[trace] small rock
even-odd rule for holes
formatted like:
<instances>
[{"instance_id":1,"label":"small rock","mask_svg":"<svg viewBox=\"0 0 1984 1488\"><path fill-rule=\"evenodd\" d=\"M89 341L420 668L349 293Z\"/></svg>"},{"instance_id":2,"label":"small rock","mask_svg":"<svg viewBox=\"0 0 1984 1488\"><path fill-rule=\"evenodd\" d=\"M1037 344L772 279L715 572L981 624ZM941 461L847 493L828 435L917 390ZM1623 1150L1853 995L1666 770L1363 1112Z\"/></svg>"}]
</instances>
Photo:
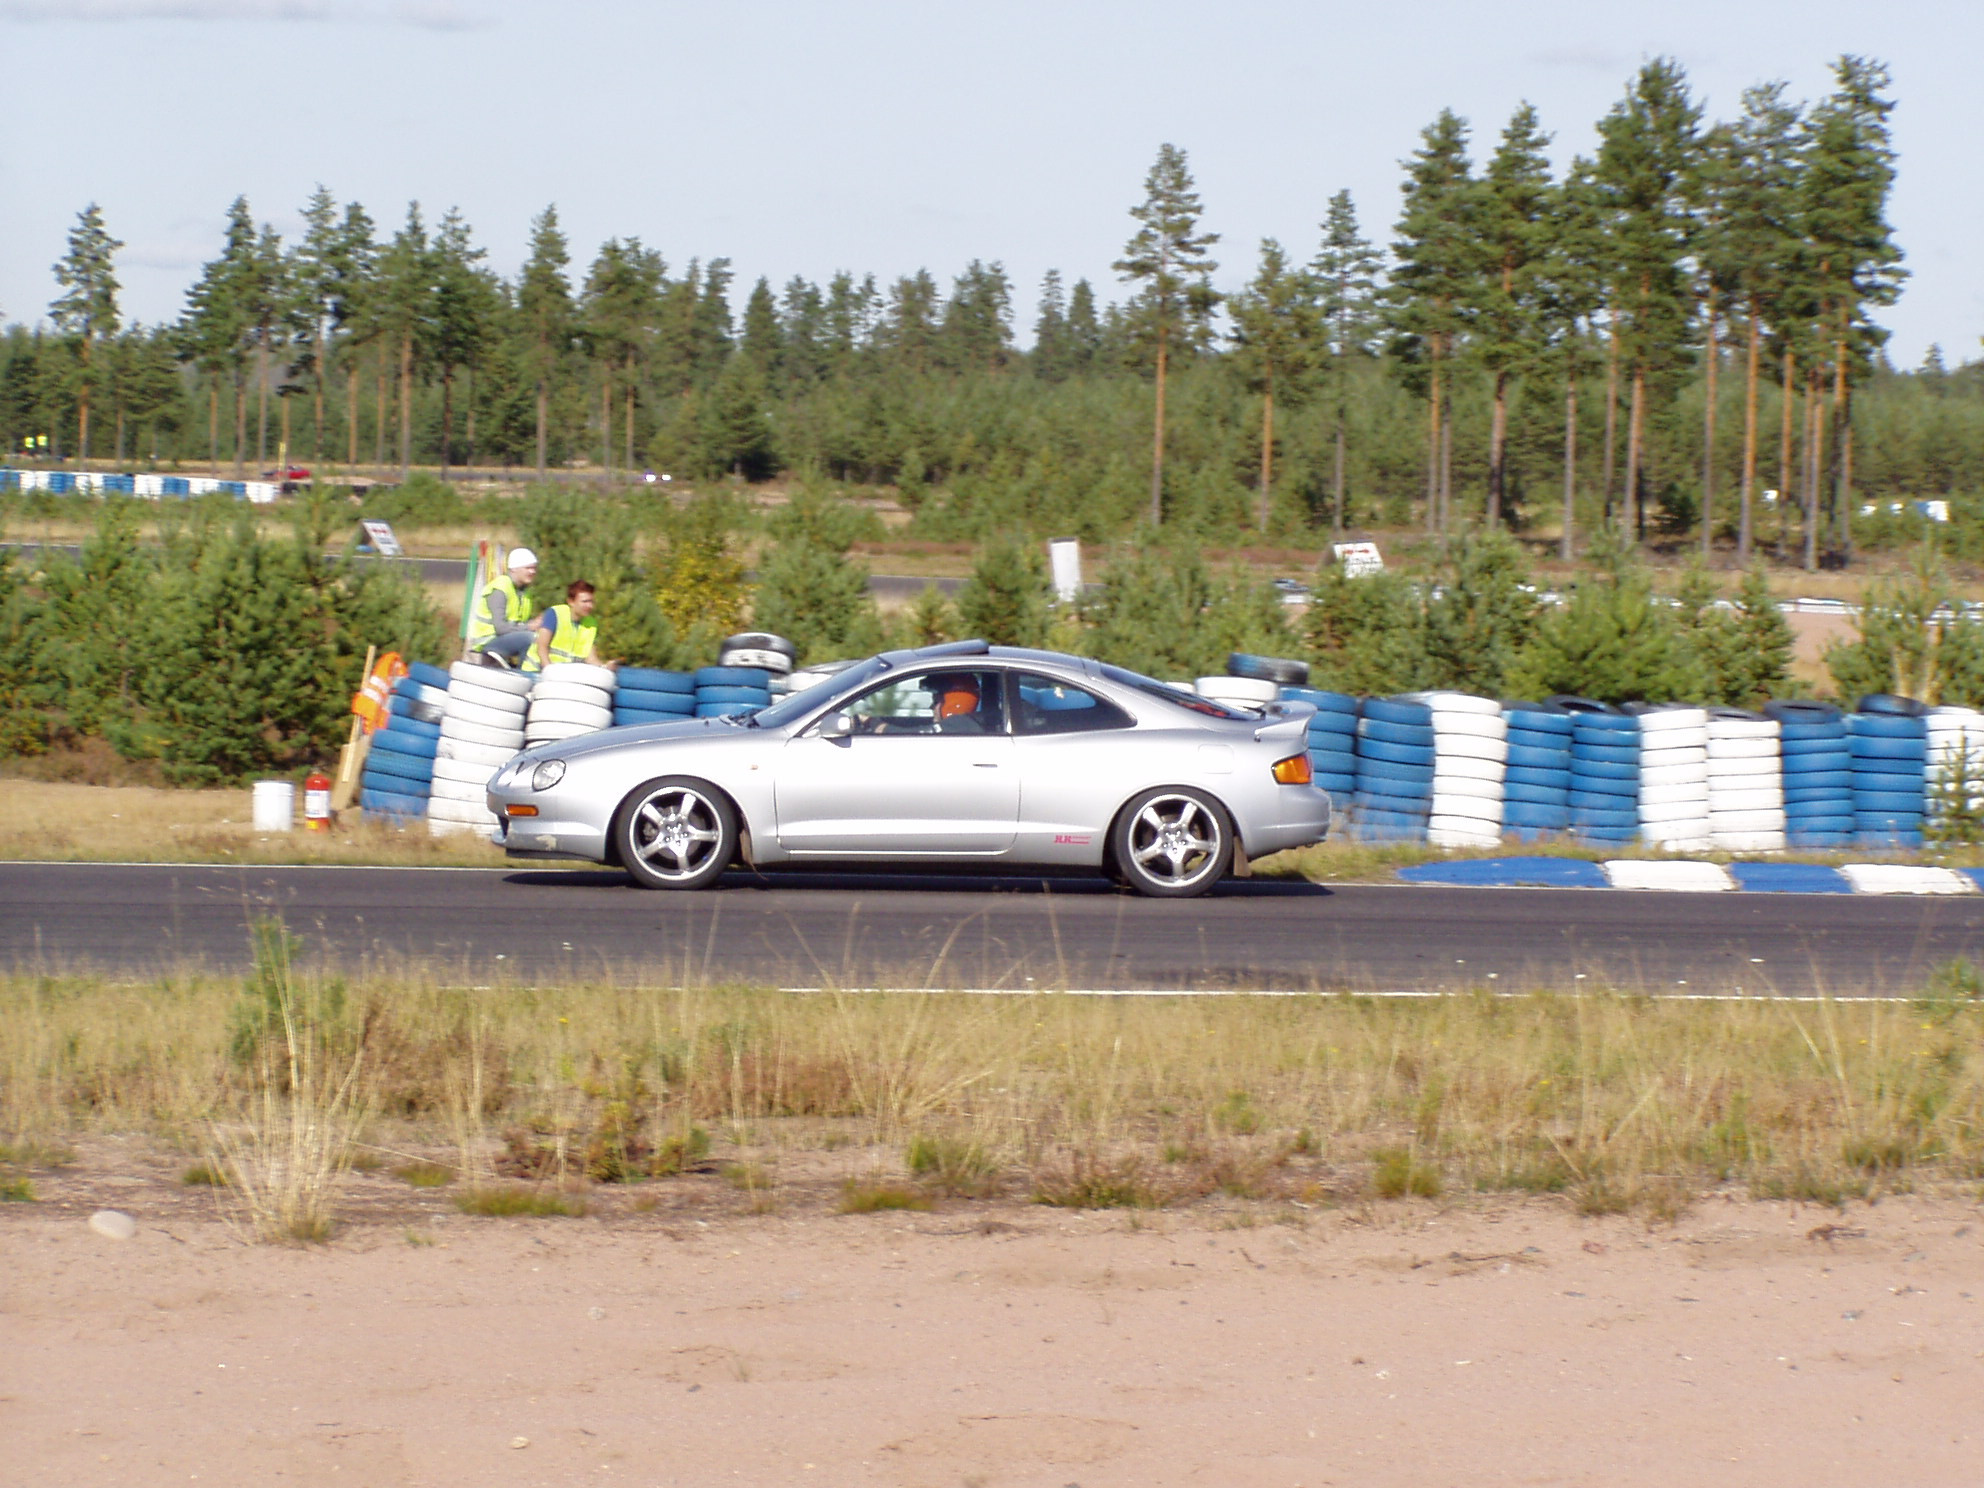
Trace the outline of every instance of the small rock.
<instances>
[{"instance_id":1,"label":"small rock","mask_svg":"<svg viewBox=\"0 0 1984 1488\"><path fill-rule=\"evenodd\" d=\"M511 1449L522 1449L527 1448L530 1444L529 1438L524 1436L517 1436L512 1438L509 1444Z\"/></svg>"},{"instance_id":2,"label":"small rock","mask_svg":"<svg viewBox=\"0 0 1984 1488\"><path fill-rule=\"evenodd\" d=\"M602 1307L594 1306L588 1309L588 1317L592 1320L596 1321L603 1320L606 1315L605 1311Z\"/></svg>"},{"instance_id":3,"label":"small rock","mask_svg":"<svg viewBox=\"0 0 1984 1488\"><path fill-rule=\"evenodd\" d=\"M89 1228L99 1235L116 1240L129 1240L135 1237L138 1229L135 1220L127 1214L113 1210L101 1210L93 1214L88 1221Z\"/></svg>"}]
</instances>

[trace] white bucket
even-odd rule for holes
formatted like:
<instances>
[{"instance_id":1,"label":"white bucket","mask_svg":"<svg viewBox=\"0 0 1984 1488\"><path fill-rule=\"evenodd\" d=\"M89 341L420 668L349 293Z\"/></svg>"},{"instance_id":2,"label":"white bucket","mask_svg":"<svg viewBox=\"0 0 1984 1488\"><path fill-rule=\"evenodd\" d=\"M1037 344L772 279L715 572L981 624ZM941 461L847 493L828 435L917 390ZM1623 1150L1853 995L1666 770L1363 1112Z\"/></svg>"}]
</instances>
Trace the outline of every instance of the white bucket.
<instances>
[{"instance_id":1,"label":"white bucket","mask_svg":"<svg viewBox=\"0 0 1984 1488\"><path fill-rule=\"evenodd\" d=\"M252 824L254 830L262 832L289 831L293 826L295 791L293 783L286 781L257 781L252 788Z\"/></svg>"}]
</instances>

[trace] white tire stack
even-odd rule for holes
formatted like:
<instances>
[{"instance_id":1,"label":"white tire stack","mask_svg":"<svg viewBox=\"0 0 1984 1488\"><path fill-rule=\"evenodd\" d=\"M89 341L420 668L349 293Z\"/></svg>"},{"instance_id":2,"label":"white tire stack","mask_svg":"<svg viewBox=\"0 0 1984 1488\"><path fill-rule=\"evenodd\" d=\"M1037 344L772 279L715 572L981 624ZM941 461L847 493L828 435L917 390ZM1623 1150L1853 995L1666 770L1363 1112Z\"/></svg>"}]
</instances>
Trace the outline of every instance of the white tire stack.
<instances>
[{"instance_id":1,"label":"white tire stack","mask_svg":"<svg viewBox=\"0 0 1984 1488\"><path fill-rule=\"evenodd\" d=\"M1279 684L1263 679L1226 676L1207 676L1196 679L1194 690L1200 695L1216 701L1249 708L1259 708L1276 701L1279 695Z\"/></svg>"},{"instance_id":2,"label":"white tire stack","mask_svg":"<svg viewBox=\"0 0 1984 1488\"><path fill-rule=\"evenodd\" d=\"M1785 823L1780 728L1777 720L1742 714L1733 709L1711 711L1707 727L1708 798L1712 847L1732 851L1776 851L1785 847Z\"/></svg>"},{"instance_id":3,"label":"white tire stack","mask_svg":"<svg viewBox=\"0 0 1984 1488\"><path fill-rule=\"evenodd\" d=\"M1713 846L1709 793L1709 718L1706 709L1694 707L1661 707L1640 714L1640 835L1646 846L1674 851L1703 851Z\"/></svg>"},{"instance_id":4,"label":"white tire stack","mask_svg":"<svg viewBox=\"0 0 1984 1488\"><path fill-rule=\"evenodd\" d=\"M1427 841L1435 846L1492 848L1500 845L1503 825L1508 725L1498 701L1457 692L1430 691L1406 694L1403 700L1422 703L1431 710L1435 757Z\"/></svg>"},{"instance_id":5,"label":"white tire stack","mask_svg":"<svg viewBox=\"0 0 1984 1488\"><path fill-rule=\"evenodd\" d=\"M1970 808L1984 807L1984 713L1965 707L1946 705L1932 707L1926 716L1927 744L1926 789L1928 813L1932 819L1940 817L1949 804L1950 780L1960 774L1966 776L1970 785Z\"/></svg>"},{"instance_id":6,"label":"white tire stack","mask_svg":"<svg viewBox=\"0 0 1984 1488\"><path fill-rule=\"evenodd\" d=\"M720 645L717 661L718 666L759 669L771 673L774 680L792 673L796 654L796 646L790 641L773 633L745 632L727 637Z\"/></svg>"},{"instance_id":7,"label":"white tire stack","mask_svg":"<svg viewBox=\"0 0 1984 1488\"><path fill-rule=\"evenodd\" d=\"M616 677L613 669L586 663L554 663L543 669L530 696L523 741L525 747L611 728Z\"/></svg>"},{"instance_id":8,"label":"white tire stack","mask_svg":"<svg viewBox=\"0 0 1984 1488\"><path fill-rule=\"evenodd\" d=\"M464 831L494 829L498 821L487 807L487 783L501 765L524 747L524 728L533 678L523 673L466 661L453 663L441 723L428 811L430 833L437 836Z\"/></svg>"}]
</instances>

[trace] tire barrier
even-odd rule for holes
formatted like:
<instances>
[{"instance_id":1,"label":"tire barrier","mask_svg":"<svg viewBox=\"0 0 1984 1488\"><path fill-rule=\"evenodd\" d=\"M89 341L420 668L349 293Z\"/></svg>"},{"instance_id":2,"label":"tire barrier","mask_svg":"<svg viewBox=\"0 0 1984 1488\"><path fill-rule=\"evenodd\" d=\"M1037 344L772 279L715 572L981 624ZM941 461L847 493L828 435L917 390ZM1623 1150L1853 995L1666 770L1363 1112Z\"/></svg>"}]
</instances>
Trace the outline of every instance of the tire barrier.
<instances>
[{"instance_id":1,"label":"tire barrier","mask_svg":"<svg viewBox=\"0 0 1984 1488\"><path fill-rule=\"evenodd\" d=\"M1295 686L1280 688L1280 700L1311 703L1316 709L1308 724L1306 742L1314 783L1328 792L1335 810L1348 812L1356 790L1357 740L1357 699L1349 695Z\"/></svg>"},{"instance_id":2,"label":"tire barrier","mask_svg":"<svg viewBox=\"0 0 1984 1488\"><path fill-rule=\"evenodd\" d=\"M1505 806L1508 726L1498 701L1457 692L1436 691L1407 694L1406 699L1429 707L1433 734L1433 777L1429 808L1427 840L1434 845L1454 847L1491 847L1500 844Z\"/></svg>"},{"instance_id":3,"label":"tire barrier","mask_svg":"<svg viewBox=\"0 0 1984 1488\"><path fill-rule=\"evenodd\" d=\"M437 836L460 830L493 830L498 822L486 805L486 784L505 760L524 748L530 696L537 681L532 675L465 661L451 665L436 754L435 772L428 803L429 831Z\"/></svg>"},{"instance_id":4,"label":"tire barrier","mask_svg":"<svg viewBox=\"0 0 1984 1488\"><path fill-rule=\"evenodd\" d=\"M1709 719L1706 709L1690 707L1658 707L1639 713L1640 838L1646 845L1664 850L1697 851L1711 847L1711 819L1709 793Z\"/></svg>"},{"instance_id":5,"label":"tire barrier","mask_svg":"<svg viewBox=\"0 0 1984 1488\"><path fill-rule=\"evenodd\" d=\"M1639 836L1639 723L1636 718L1591 700L1559 695L1548 700L1568 710L1572 721L1569 804L1571 830L1577 837L1590 842L1632 842Z\"/></svg>"},{"instance_id":6,"label":"tire barrier","mask_svg":"<svg viewBox=\"0 0 1984 1488\"><path fill-rule=\"evenodd\" d=\"M445 699L445 693L418 678L415 671L430 677L440 670L417 662L397 681L387 699L387 724L372 734L358 782L360 809L402 820L426 815L436 754L441 743L441 704L428 698Z\"/></svg>"},{"instance_id":7,"label":"tire barrier","mask_svg":"<svg viewBox=\"0 0 1984 1488\"><path fill-rule=\"evenodd\" d=\"M1846 717L1853 807L1853 831L1856 844L1871 847L1919 847L1922 843L1927 800L1928 752L1928 708L1912 699L1879 694L1861 699L1860 710Z\"/></svg>"},{"instance_id":8,"label":"tire barrier","mask_svg":"<svg viewBox=\"0 0 1984 1488\"><path fill-rule=\"evenodd\" d=\"M1359 840L1374 842L1419 842L1427 839L1430 822L1437 750L1432 708L1411 699L1367 699L1359 706L1358 731L1355 737L1356 769L1351 831ZM1373 726L1383 726L1388 738L1370 737L1366 731Z\"/></svg>"},{"instance_id":9,"label":"tire barrier","mask_svg":"<svg viewBox=\"0 0 1984 1488\"><path fill-rule=\"evenodd\" d=\"M703 668L694 673L694 717L704 718L740 715L769 705L771 673L762 667L732 666L719 665Z\"/></svg>"},{"instance_id":10,"label":"tire barrier","mask_svg":"<svg viewBox=\"0 0 1984 1488\"><path fill-rule=\"evenodd\" d=\"M545 667L531 693L524 728L525 747L613 727L618 680L613 669L582 663L558 663Z\"/></svg>"},{"instance_id":11,"label":"tire barrier","mask_svg":"<svg viewBox=\"0 0 1984 1488\"><path fill-rule=\"evenodd\" d=\"M1855 834L1854 803L1847 719L1837 708L1824 704L1787 701L1767 703L1763 712L1778 722L1787 847L1833 849L1852 846Z\"/></svg>"},{"instance_id":12,"label":"tire barrier","mask_svg":"<svg viewBox=\"0 0 1984 1488\"><path fill-rule=\"evenodd\" d=\"M1735 708L1719 707L1707 711L1708 798L1711 846L1734 851L1775 851L1787 845L1781 758L1781 724L1776 718Z\"/></svg>"},{"instance_id":13,"label":"tire barrier","mask_svg":"<svg viewBox=\"0 0 1984 1488\"><path fill-rule=\"evenodd\" d=\"M793 670L797 647L787 639L770 633L744 632L727 637L719 646L718 663L721 667L763 670L775 679L784 677Z\"/></svg>"},{"instance_id":14,"label":"tire barrier","mask_svg":"<svg viewBox=\"0 0 1984 1488\"><path fill-rule=\"evenodd\" d=\"M1554 703L1509 702L1502 706L1507 729L1508 761L1505 773L1504 831L1526 842L1569 830L1573 722L1571 713Z\"/></svg>"}]
</instances>

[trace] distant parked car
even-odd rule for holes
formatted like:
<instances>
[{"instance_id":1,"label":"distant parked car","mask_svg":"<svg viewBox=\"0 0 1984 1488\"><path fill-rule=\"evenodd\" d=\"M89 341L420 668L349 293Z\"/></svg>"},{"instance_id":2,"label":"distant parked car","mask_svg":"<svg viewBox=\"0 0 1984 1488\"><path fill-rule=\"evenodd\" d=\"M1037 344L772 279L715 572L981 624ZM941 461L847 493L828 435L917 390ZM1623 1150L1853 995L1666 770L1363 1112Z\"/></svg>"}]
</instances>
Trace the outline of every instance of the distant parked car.
<instances>
[{"instance_id":1,"label":"distant parked car","mask_svg":"<svg viewBox=\"0 0 1984 1488\"><path fill-rule=\"evenodd\" d=\"M699 889L714 883L729 865L988 862L1104 869L1143 894L1179 898L1203 893L1249 858L1324 840L1331 822L1331 798L1313 783L1304 743L1311 703L1278 701L1255 708L1217 702L1090 659L969 641L875 656L759 710L736 716L625 726L539 746L510 759L489 783L487 801L503 826L496 840L514 857L571 857L621 865L644 888Z\"/></svg>"},{"instance_id":2,"label":"distant parked car","mask_svg":"<svg viewBox=\"0 0 1984 1488\"><path fill-rule=\"evenodd\" d=\"M292 465L285 468L266 471L263 476L265 480L289 482L308 482L313 478L310 469L300 466Z\"/></svg>"}]
</instances>

